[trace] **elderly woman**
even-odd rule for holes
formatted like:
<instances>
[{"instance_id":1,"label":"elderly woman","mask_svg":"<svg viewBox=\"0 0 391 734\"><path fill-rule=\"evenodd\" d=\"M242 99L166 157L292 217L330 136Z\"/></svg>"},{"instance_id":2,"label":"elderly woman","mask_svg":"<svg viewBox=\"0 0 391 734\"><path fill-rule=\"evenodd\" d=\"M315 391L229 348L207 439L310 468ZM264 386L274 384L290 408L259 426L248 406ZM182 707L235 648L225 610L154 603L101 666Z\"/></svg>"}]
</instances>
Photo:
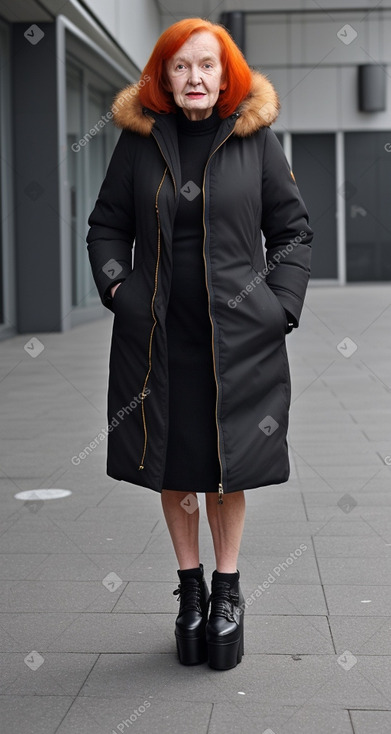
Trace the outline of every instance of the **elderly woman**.
<instances>
[{"instance_id":1,"label":"elderly woman","mask_svg":"<svg viewBox=\"0 0 391 734\"><path fill-rule=\"evenodd\" d=\"M278 95L267 77L251 69L224 27L196 17L175 23L160 36L139 82L120 91L113 104L113 119L122 130L89 221L88 248L93 275L103 304L114 313L108 395L108 475L161 493L162 508L179 565L177 594L180 604L175 629L178 658L183 665L205 662L214 669L230 669L240 662L243 654L244 599L240 587L237 563L245 516L244 490L286 482L290 473L286 439L290 398L290 379L284 335L298 325L308 281L312 234L306 209L281 145L270 127L280 109ZM199 556L199 493L204 493L216 560L209 592Z\"/></svg>"}]
</instances>

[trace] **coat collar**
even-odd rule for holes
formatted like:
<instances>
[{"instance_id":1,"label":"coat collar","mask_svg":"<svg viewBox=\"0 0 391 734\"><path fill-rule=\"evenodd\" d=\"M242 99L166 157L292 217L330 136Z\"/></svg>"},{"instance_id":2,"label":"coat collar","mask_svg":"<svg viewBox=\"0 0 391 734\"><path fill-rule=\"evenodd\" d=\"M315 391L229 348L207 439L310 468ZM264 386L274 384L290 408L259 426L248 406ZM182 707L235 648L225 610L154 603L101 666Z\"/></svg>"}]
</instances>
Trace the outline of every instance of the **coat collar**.
<instances>
[{"instance_id":1,"label":"coat collar","mask_svg":"<svg viewBox=\"0 0 391 734\"><path fill-rule=\"evenodd\" d=\"M234 134L239 137L247 137L263 127L269 126L276 120L280 110L280 103L278 95L274 87L265 75L256 71L252 71L252 82L249 94L239 105L235 114ZM139 98L138 83L126 87L117 94L112 105L113 121L117 127L130 130L146 137L150 135L157 119L166 116L143 107Z\"/></svg>"}]
</instances>

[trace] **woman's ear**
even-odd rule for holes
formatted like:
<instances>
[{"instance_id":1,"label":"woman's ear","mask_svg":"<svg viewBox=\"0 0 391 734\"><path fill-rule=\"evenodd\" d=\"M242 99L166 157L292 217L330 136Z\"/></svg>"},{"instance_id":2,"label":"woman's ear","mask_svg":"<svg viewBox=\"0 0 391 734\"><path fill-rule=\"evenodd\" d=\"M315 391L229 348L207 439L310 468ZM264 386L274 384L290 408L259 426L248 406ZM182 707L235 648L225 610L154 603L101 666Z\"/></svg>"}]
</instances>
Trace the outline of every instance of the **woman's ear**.
<instances>
[{"instance_id":1,"label":"woman's ear","mask_svg":"<svg viewBox=\"0 0 391 734\"><path fill-rule=\"evenodd\" d=\"M220 84L220 91L225 91L227 88L227 82L225 78L224 76Z\"/></svg>"}]
</instances>

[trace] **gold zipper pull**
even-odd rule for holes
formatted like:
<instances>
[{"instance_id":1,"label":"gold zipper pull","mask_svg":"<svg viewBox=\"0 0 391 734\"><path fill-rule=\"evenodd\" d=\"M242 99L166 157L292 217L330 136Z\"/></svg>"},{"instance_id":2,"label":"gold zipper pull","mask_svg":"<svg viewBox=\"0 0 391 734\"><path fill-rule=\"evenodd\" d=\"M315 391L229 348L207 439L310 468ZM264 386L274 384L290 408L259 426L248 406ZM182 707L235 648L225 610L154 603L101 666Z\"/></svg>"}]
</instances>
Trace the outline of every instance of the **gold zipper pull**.
<instances>
[{"instance_id":1,"label":"gold zipper pull","mask_svg":"<svg viewBox=\"0 0 391 734\"><path fill-rule=\"evenodd\" d=\"M143 418L143 422L145 421L144 406L144 401L146 397L146 394L143 389L141 393L141 405ZM142 460L142 462L138 468L139 471L144 469L144 465ZM144 456L145 454L145 450L143 455Z\"/></svg>"},{"instance_id":2,"label":"gold zipper pull","mask_svg":"<svg viewBox=\"0 0 391 734\"><path fill-rule=\"evenodd\" d=\"M223 488L221 483L219 484L218 493L219 493L218 504L223 504Z\"/></svg>"}]
</instances>

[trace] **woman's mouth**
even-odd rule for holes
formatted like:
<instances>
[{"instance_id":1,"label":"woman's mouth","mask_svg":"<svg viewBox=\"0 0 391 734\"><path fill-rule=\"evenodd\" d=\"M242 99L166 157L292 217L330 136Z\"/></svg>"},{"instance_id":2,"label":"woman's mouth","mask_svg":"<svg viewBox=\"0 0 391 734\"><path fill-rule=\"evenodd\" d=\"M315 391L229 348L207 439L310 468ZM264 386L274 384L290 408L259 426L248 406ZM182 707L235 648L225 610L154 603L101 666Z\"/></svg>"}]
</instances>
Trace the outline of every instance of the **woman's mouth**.
<instances>
[{"instance_id":1,"label":"woman's mouth","mask_svg":"<svg viewBox=\"0 0 391 734\"><path fill-rule=\"evenodd\" d=\"M186 94L187 97L193 99L200 99L204 97L206 95L203 93L191 92Z\"/></svg>"}]
</instances>

